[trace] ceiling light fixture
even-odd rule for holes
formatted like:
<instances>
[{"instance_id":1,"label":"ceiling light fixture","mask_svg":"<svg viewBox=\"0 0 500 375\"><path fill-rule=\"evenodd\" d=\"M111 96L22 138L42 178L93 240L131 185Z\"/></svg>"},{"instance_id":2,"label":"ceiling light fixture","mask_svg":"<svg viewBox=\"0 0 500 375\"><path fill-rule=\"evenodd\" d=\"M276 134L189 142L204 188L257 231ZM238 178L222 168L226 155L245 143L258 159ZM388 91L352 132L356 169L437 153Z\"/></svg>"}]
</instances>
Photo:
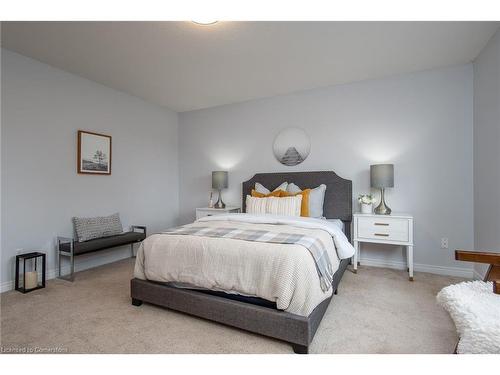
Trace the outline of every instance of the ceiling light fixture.
<instances>
[{"instance_id":1,"label":"ceiling light fixture","mask_svg":"<svg viewBox=\"0 0 500 375\"><path fill-rule=\"evenodd\" d=\"M200 19L192 20L192 22L196 24L205 26L208 25L212 25L218 22L219 21L211 18L198 18Z\"/></svg>"}]
</instances>

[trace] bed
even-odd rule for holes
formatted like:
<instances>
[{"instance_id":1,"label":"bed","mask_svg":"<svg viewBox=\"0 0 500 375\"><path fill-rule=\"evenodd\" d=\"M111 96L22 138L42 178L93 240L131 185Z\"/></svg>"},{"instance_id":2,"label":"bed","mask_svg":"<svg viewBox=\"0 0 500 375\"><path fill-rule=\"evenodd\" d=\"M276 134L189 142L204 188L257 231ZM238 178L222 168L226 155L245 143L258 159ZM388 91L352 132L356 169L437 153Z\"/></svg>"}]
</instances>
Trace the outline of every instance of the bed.
<instances>
[{"instance_id":1,"label":"bed","mask_svg":"<svg viewBox=\"0 0 500 375\"><path fill-rule=\"evenodd\" d=\"M292 300L281 298L260 298L261 293L231 293L226 286L223 291L212 288L195 289L180 283L165 282L161 277L154 277L154 270L148 269L149 277L141 271L145 268L144 251L141 247L136 264L135 278L131 280L131 290L132 304L138 306L145 302L161 306L224 324L288 342L296 353L308 353L310 344L333 295L337 293L339 283L349 262L349 258L336 259L335 268L328 291L323 288L323 295L317 287L317 293L300 293L302 281L294 286L298 293L282 292L287 296L292 294ZM327 184L323 209L325 221L336 219L341 221L344 234L338 235L336 231L331 232L331 239L337 248L341 236L347 242L351 242L352 200L352 182L340 177L331 171L312 172L270 173L257 174L242 184L242 209L244 213L246 199L257 182L273 188L285 181L293 182L300 186L312 187ZM194 245L193 251L202 251L202 258L219 249L210 240L227 242L224 246L232 243L237 254L257 252L272 248L271 255L278 257L284 246L294 250L299 256L297 249L287 245L256 243L239 240L200 238L193 236L187 236ZM147 255L168 256L172 249L165 249L161 241L172 241L179 236L159 236L148 241L150 251ZM327 227L318 220L319 230L314 223L313 228L301 229L305 234L307 230L325 236L333 225ZM307 262L314 267L311 256L303 258L304 266L297 270L299 276L292 280L301 280L314 272L303 271ZM269 222L248 224L248 217L242 219L247 227L271 228L279 226ZM208 218L206 222L196 222L197 226L215 224L221 228L224 223L222 219ZM182 239L168 245L174 248L177 243L180 259L184 255ZM255 277L259 280L270 273L263 271L262 275L252 275L252 272L260 272L260 268L250 269L248 277ZM237 220L236 216L226 219L232 228ZM155 264L169 262L166 257L162 262L155 260ZM196 259L198 253L193 253L191 259ZM187 263L181 264L181 269L187 268ZM282 264L282 259L278 258L277 264ZM234 279L240 281L241 273ZM293 228L286 225L279 228ZM305 254L302 247L301 256ZM304 300L299 299L302 294Z\"/></svg>"}]
</instances>

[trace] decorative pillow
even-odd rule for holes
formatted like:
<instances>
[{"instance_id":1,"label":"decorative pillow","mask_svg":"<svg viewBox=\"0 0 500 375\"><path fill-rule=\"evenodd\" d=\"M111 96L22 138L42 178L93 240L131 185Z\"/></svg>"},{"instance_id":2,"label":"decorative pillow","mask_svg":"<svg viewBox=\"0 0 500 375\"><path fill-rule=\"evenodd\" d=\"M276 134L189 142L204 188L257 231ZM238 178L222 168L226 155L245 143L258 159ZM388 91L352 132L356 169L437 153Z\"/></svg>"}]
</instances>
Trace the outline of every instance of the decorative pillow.
<instances>
[{"instance_id":1,"label":"decorative pillow","mask_svg":"<svg viewBox=\"0 0 500 375\"><path fill-rule=\"evenodd\" d=\"M265 194L269 194L270 192L270 190L265 187L261 184L257 182L255 184L255 189L258 193ZM275 189L274 190L274 191L278 191L281 190L286 191L288 183L286 182L284 182Z\"/></svg>"},{"instance_id":2,"label":"decorative pillow","mask_svg":"<svg viewBox=\"0 0 500 375\"><path fill-rule=\"evenodd\" d=\"M311 189L309 196L309 217L318 218L323 217L323 212L324 198L327 186L325 184L321 184L321 185L315 188ZM287 192L292 193L297 193L302 191L298 186L293 183L289 183L287 187Z\"/></svg>"},{"instance_id":3,"label":"decorative pillow","mask_svg":"<svg viewBox=\"0 0 500 375\"><path fill-rule=\"evenodd\" d=\"M73 220L75 231L77 236L78 242L88 241L88 240L120 234L124 231L120 220L119 213L114 214L109 216L88 218L82 218L74 217Z\"/></svg>"},{"instance_id":4,"label":"decorative pillow","mask_svg":"<svg viewBox=\"0 0 500 375\"><path fill-rule=\"evenodd\" d=\"M301 216L301 209L302 195L295 195L297 196L283 197L277 197L259 198L267 200L266 209L266 213L275 215L292 216Z\"/></svg>"},{"instance_id":5,"label":"decorative pillow","mask_svg":"<svg viewBox=\"0 0 500 375\"><path fill-rule=\"evenodd\" d=\"M300 216L301 209L302 195L279 198L280 197L272 197L260 198L247 195L246 200L246 212L252 214L269 214L289 216Z\"/></svg>"},{"instance_id":6,"label":"decorative pillow","mask_svg":"<svg viewBox=\"0 0 500 375\"><path fill-rule=\"evenodd\" d=\"M267 198L262 198L252 197L249 195L247 195L246 200L246 213L253 214L266 214L266 210Z\"/></svg>"},{"instance_id":7,"label":"decorative pillow","mask_svg":"<svg viewBox=\"0 0 500 375\"><path fill-rule=\"evenodd\" d=\"M253 189L252 188L251 195L252 197L256 197L261 198L273 196L276 197L280 197L283 192L284 194L284 191L282 190L276 190L267 194L261 193Z\"/></svg>"},{"instance_id":8,"label":"decorative pillow","mask_svg":"<svg viewBox=\"0 0 500 375\"><path fill-rule=\"evenodd\" d=\"M290 193L298 193L302 191L302 189L295 184L293 183L291 183L287 185L287 187L286 191Z\"/></svg>"},{"instance_id":9,"label":"decorative pillow","mask_svg":"<svg viewBox=\"0 0 500 375\"><path fill-rule=\"evenodd\" d=\"M302 196L301 209L300 216L307 217L311 216L310 215L310 208L309 210L310 197L311 189L305 189L305 190L295 193L288 192L284 191L281 191L280 197L298 196L300 195Z\"/></svg>"}]
</instances>

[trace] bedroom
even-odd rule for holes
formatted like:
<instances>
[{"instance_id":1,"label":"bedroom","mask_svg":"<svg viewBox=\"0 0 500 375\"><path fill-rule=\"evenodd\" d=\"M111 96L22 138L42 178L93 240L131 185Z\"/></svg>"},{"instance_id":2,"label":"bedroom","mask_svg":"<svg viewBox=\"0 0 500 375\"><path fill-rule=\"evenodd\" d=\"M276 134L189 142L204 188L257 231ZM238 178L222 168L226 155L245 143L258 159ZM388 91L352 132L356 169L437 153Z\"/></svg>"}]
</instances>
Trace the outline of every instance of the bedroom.
<instances>
[{"instance_id":1,"label":"bedroom","mask_svg":"<svg viewBox=\"0 0 500 375\"><path fill-rule=\"evenodd\" d=\"M486 286L483 299L495 306L500 246L500 209L496 197L500 183L499 148L500 23L493 21L361 22L195 21L178 21L66 22L1 21L1 175L1 347L3 353L269 354L405 354L500 353L494 322L483 323L488 340L477 344L455 310L457 287ZM468 302L460 311L482 307Z\"/></svg>"}]
</instances>

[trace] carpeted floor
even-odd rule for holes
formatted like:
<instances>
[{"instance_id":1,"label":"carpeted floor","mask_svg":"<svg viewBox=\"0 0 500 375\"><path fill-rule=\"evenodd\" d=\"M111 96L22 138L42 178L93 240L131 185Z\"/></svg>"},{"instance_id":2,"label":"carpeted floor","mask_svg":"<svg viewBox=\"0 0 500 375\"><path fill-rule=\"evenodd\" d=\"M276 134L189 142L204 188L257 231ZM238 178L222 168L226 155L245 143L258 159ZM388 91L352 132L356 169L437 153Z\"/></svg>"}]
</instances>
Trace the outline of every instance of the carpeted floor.
<instances>
[{"instance_id":1,"label":"carpeted floor","mask_svg":"<svg viewBox=\"0 0 500 375\"><path fill-rule=\"evenodd\" d=\"M25 351L84 353L292 353L291 347L286 343L146 304L136 308L130 304L129 283L133 273L133 260L129 259L78 273L74 283L58 280L49 280L47 288L24 295L14 291L1 294L1 340L2 352ZM361 266L357 275L347 270L339 288L339 294L334 297L311 345L311 353L452 353L457 340L454 326L447 313L436 304L435 295L443 287L462 279L416 272L414 282L409 282L404 271Z\"/></svg>"}]
</instances>

